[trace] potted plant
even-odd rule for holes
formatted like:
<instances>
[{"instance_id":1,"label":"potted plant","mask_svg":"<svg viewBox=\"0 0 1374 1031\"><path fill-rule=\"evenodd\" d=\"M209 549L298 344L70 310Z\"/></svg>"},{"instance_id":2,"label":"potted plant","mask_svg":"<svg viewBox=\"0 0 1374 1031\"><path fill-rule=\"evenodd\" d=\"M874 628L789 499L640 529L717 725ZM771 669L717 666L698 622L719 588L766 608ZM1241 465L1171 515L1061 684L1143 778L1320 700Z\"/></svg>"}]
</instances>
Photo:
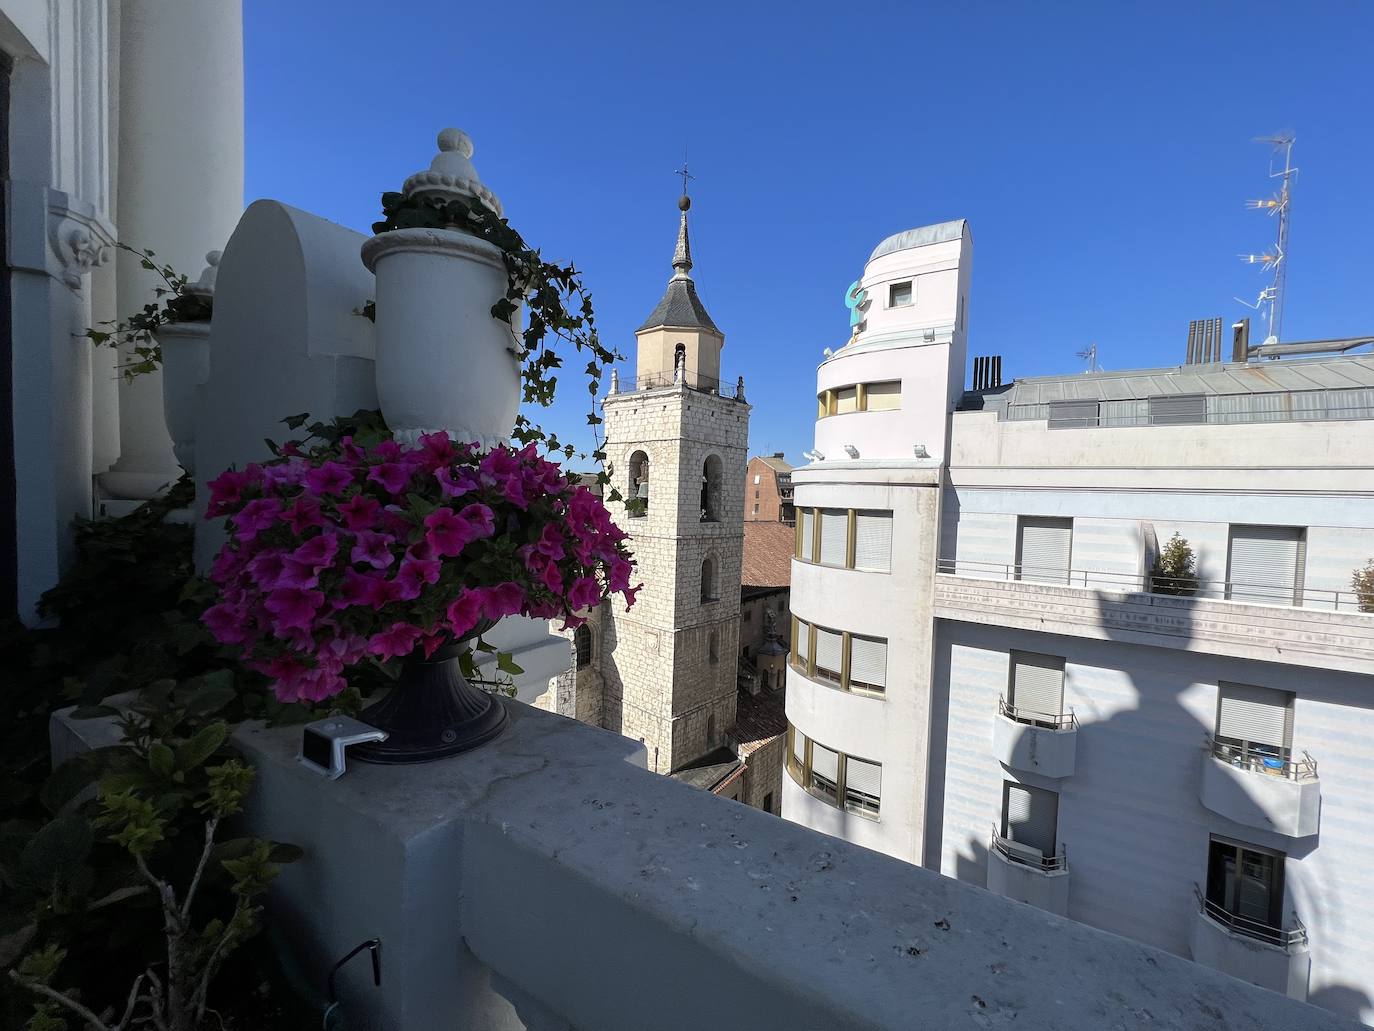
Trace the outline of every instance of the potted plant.
<instances>
[{"instance_id":1,"label":"potted plant","mask_svg":"<svg viewBox=\"0 0 1374 1031\"><path fill-rule=\"evenodd\" d=\"M306 450L298 443L286 444L277 460L224 473L211 481L207 517L228 516L229 537L211 569L222 599L204 613L204 622L220 642L242 649L248 666L267 675L279 700L321 700L346 689L350 670L367 660L401 660L400 678L388 696L363 711L360 718L388 732L387 742L352 751L358 758L393 763L427 761L467 750L495 737L505 725L505 710L498 698L471 685L473 649L492 622L509 615L564 619L564 630L584 623L584 613L615 593L633 604L632 563L621 532L596 494L572 482L532 444L518 450L504 444L482 454L476 446L437 433L423 435L410 447L388 437L366 447L350 436Z\"/></svg>"},{"instance_id":2,"label":"potted plant","mask_svg":"<svg viewBox=\"0 0 1374 1031\"><path fill-rule=\"evenodd\" d=\"M142 268L157 273L163 284L154 290L155 299L121 321L106 322L87 330L85 335L96 344L126 348L127 362L120 367L126 382L161 369L163 373L163 414L178 462L187 473L194 475L196 388L209 378L209 336L213 307L213 287L221 252L215 250L206 254L207 267L196 284L167 264L158 264L155 252L117 243L117 247L139 257Z\"/></svg>"},{"instance_id":3,"label":"potted plant","mask_svg":"<svg viewBox=\"0 0 1374 1031\"><path fill-rule=\"evenodd\" d=\"M1198 585L1197 567L1195 553L1185 538L1175 532L1154 561L1150 574L1150 592L1167 595L1190 596L1195 593Z\"/></svg>"}]
</instances>

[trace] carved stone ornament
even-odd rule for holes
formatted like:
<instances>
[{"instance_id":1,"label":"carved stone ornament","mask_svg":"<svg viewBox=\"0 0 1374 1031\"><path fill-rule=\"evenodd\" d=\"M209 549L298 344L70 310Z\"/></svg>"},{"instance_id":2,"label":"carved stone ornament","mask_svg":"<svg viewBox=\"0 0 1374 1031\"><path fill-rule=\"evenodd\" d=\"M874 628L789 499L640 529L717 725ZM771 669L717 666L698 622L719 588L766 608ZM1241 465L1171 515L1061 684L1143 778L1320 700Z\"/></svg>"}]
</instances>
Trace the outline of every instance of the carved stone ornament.
<instances>
[{"instance_id":1,"label":"carved stone ornament","mask_svg":"<svg viewBox=\"0 0 1374 1031\"><path fill-rule=\"evenodd\" d=\"M460 197L476 198L499 216L502 212L502 206L493 192L483 185L471 160L474 148L471 138L464 132L455 128L446 128L439 133L437 141L439 152L432 161L429 169L412 174L403 184L402 191L406 197L430 196L445 200Z\"/></svg>"},{"instance_id":2,"label":"carved stone ornament","mask_svg":"<svg viewBox=\"0 0 1374 1031\"><path fill-rule=\"evenodd\" d=\"M68 287L77 290L82 288L85 275L109 261L115 241L110 228L97 217L64 207L50 207L48 223L49 244L57 264L56 273Z\"/></svg>"}]
</instances>

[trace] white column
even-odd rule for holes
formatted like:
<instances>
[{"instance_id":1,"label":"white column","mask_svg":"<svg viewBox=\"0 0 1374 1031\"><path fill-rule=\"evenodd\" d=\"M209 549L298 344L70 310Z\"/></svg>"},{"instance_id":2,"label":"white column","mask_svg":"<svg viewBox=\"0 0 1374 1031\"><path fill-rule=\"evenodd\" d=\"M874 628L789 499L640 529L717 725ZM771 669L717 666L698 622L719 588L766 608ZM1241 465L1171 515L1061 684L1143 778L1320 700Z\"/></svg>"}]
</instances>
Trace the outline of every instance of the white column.
<instances>
[{"instance_id":1,"label":"white column","mask_svg":"<svg viewBox=\"0 0 1374 1031\"><path fill-rule=\"evenodd\" d=\"M222 248L234 229L243 208L243 60L241 0L123 0L120 30L120 86L117 213L119 241L151 250L178 270L192 276L202 265L205 252ZM163 417L161 372L139 377L120 387L120 460L100 479L108 491L122 497L148 497L180 475ZM117 258L118 308L122 314L135 310L151 299L157 277L141 268L137 258L121 251Z\"/></svg>"}]
</instances>

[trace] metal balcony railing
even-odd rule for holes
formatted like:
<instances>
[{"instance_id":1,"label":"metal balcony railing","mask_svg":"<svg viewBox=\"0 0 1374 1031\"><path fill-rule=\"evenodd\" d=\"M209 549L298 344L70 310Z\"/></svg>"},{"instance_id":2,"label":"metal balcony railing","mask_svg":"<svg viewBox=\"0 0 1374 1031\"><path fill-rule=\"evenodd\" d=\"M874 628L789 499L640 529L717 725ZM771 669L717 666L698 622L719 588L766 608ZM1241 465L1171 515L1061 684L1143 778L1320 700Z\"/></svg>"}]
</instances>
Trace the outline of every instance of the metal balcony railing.
<instances>
[{"instance_id":1,"label":"metal balcony railing","mask_svg":"<svg viewBox=\"0 0 1374 1031\"><path fill-rule=\"evenodd\" d=\"M1213 757L1230 765L1258 773L1294 780L1317 779L1317 762L1305 751L1300 759L1295 759L1285 752L1276 753L1248 744L1232 744L1209 737L1206 748Z\"/></svg>"},{"instance_id":2,"label":"metal balcony railing","mask_svg":"<svg viewBox=\"0 0 1374 1031\"><path fill-rule=\"evenodd\" d=\"M994 823L992 830L989 849L1010 861L1046 872L1057 872L1067 870L1066 846L1061 844L1057 854L1047 856L1032 847L1011 840L1003 836Z\"/></svg>"},{"instance_id":3,"label":"metal balcony railing","mask_svg":"<svg viewBox=\"0 0 1374 1031\"><path fill-rule=\"evenodd\" d=\"M1024 582L1078 588L1111 590L1333 611L1374 613L1374 599L1354 592L1228 580L1222 581L1172 578L1150 574L1123 574L1117 572L1040 567L1029 565L946 558L938 560L938 573L981 579Z\"/></svg>"},{"instance_id":4,"label":"metal balcony railing","mask_svg":"<svg viewBox=\"0 0 1374 1031\"><path fill-rule=\"evenodd\" d=\"M1078 726L1076 717L1072 710L1066 713L1059 714L1045 713L1012 705L1006 701L1005 696L1000 696L999 701L999 714L1013 721L1056 731L1076 730Z\"/></svg>"},{"instance_id":5,"label":"metal balcony railing","mask_svg":"<svg viewBox=\"0 0 1374 1031\"><path fill-rule=\"evenodd\" d=\"M1195 882L1194 892L1201 911L1205 916L1231 931L1287 949L1308 946L1308 934L1305 927L1294 915L1292 919L1294 926L1290 928L1276 927L1229 912L1220 905L1206 898Z\"/></svg>"},{"instance_id":6,"label":"metal balcony railing","mask_svg":"<svg viewBox=\"0 0 1374 1031\"><path fill-rule=\"evenodd\" d=\"M638 376L627 386L622 384L620 392L631 392L665 388L681 385L691 390L731 397L737 396L739 381L714 378L690 372L683 372L680 382L671 371Z\"/></svg>"}]
</instances>

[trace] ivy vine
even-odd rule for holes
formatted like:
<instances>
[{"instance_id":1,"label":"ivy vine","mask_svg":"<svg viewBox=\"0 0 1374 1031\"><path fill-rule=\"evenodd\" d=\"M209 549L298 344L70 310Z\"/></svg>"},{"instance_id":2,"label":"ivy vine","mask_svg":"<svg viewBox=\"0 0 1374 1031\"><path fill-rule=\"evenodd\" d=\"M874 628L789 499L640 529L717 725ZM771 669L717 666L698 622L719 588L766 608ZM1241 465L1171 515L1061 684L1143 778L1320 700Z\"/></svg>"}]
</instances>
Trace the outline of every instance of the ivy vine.
<instances>
[{"instance_id":1,"label":"ivy vine","mask_svg":"<svg viewBox=\"0 0 1374 1031\"><path fill-rule=\"evenodd\" d=\"M141 267L158 275L164 284L154 289L155 300L144 305L142 309L120 320L106 320L87 330L84 335L96 345L116 347L129 345L131 360L120 366L124 379L131 382L136 376L156 371L162 365L162 350L155 335L157 330L169 324L210 321L212 315L213 303L211 297L187 292L189 278L168 264L159 264L155 252L117 242L116 247L139 257Z\"/></svg>"},{"instance_id":2,"label":"ivy vine","mask_svg":"<svg viewBox=\"0 0 1374 1031\"><path fill-rule=\"evenodd\" d=\"M456 229L495 245L501 251L507 273L507 293L491 308L491 317L509 323L522 303L526 306L526 326L523 332L522 401L548 407L554 399L563 358L554 344L560 337L588 358L584 371L591 401L586 424L592 427L595 446L589 457L598 464L597 484L608 490L607 501L622 500L605 469L606 454L595 404L605 367L624 357L601 343L595 324L591 295L575 266L545 261L538 250L531 248L508 222L475 198L408 197L398 192L386 192L381 195L383 218L371 226L375 234L411 228ZM512 437L521 443L539 442L549 451L571 458L580 453L520 413Z\"/></svg>"}]
</instances>

